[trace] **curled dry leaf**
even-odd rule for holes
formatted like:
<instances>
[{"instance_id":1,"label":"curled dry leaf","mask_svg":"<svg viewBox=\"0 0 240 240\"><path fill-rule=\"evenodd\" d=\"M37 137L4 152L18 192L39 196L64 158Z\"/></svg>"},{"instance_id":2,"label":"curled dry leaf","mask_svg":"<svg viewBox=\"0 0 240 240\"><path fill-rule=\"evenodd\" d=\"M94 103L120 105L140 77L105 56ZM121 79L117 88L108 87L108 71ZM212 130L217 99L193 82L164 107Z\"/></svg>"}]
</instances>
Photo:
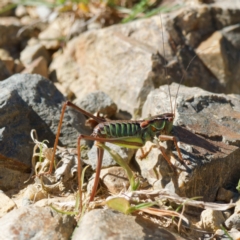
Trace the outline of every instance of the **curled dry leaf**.
<instances>
[{"instance_id":1,"label":"curled dry leaf","mask_svg":"<svg viewBox=\"0 0 240 240\"><path fill-rule=\"evenodd\" d=\"M52 148L48 148L48 146L44 143L48 141L39 142L37 138L37 134L35 130L31 130L31 138L35 144L33 152L32 163L32 171L30 179L35 171L36 176L35 181L39 181L38 176L42 175L40 181L40 185L41 183L43 189L49 193L53 193L55 194L63 192L65 190L71 189L76 178L77 168L77 164L76 149L70 149L63 148L58 146L56 154L55 161L56 163L56 159L61 159L57 163L55 167L55 171L53 175L43 175L48 171L52 157L53 152Z\"/></svg>"}]
</instances>

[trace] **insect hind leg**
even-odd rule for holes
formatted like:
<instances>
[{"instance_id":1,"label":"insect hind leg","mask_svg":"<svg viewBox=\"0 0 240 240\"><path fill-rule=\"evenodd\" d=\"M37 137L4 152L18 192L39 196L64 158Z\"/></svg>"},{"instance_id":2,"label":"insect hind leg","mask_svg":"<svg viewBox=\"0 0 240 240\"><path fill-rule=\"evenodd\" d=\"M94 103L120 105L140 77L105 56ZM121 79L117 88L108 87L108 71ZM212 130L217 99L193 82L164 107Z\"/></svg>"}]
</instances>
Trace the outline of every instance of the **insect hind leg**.
<instances>
[{"instance_id":1,"label":"insect hind leg","mask_svg":"<svg viewBox=\"0 0 240 240\"><path fill-rule=\"evenodd\" d=\"M180 149L177 144L177 142L178 142L176 137L175 136L161 135L159 137L160 142L161 141L173 141L174 144L178 153L179 158L182 164L185 165L185 161L183 160L182 155ZM167 158L166 160L168 161Z\"/></svg>"}]
</instances>

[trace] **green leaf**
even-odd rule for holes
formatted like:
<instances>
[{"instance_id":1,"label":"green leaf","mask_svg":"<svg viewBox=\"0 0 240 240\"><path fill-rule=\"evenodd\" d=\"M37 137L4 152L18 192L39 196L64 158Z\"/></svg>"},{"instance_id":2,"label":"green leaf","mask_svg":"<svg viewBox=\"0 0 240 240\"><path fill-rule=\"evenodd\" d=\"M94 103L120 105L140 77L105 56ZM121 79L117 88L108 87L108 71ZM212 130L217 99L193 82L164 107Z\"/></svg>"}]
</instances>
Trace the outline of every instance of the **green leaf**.
<instances>
[{"instance_id":1,"label":"green leaf","mask_svg":"<svg viewBox=\"0 0 240 240\"><path fill-rule=\"evenodd\" d=\"M130 201L123 197L112 197L106 200L106 202L107 206L112 209L116 210L125 214L130 214L136 211L138 211L144 208L147 208L152 206L156 204L155 202L149 202L143 203L136 205L131 206Z\"/></svg>"},{"instance_id":2,"label":"green leaf","mask_svg":"<svg viewBox=\"0 0 240 240\"><path fill-rule=\"evenodd\" d=\"M132 190L137 190L137 189L139 186L139 181L136 182L135 179L135 177L130 167L129 166L122 158L118 153L104 144L100 143L98 143L97 146L104 149L105 150L109 152L109 153L113 158L121 167L125 169L126 172L130 183L131 189Z\"/></svg>"},{"instance_id":3,"label":"green leaf","mask_svg":"<svg viewBox=\"0 0 240 240\"><path fill-rule=\"evenodd\" d=\"M236 188L240 194L240 179Z\"/></svg>"},{"instance_id":4,"label":"green leaf","mask_svg":"<svg viewBox=\"0 0 240 240\"><path fill-rule=\"evenodd\" d=\"M106 200L106 203L109 208L116 210L125 214L129 214L130 212L129 213L130 208L130 204L128 200L126 198L122 197L114 197L116 198L112 198L108 200Z\"/></svg>"},{"instance_id":5,"label":"green leaf","mask_svg":"<svg viewBox=\"0 0 240 240\"><path fill-rule=\"evenodd\" d=\"M79 212L66 211L63 211L56 208L52 205L50 205L51 208L57 212L62 214L71 215L75 215Z\"/></svg>"}]
</instances>

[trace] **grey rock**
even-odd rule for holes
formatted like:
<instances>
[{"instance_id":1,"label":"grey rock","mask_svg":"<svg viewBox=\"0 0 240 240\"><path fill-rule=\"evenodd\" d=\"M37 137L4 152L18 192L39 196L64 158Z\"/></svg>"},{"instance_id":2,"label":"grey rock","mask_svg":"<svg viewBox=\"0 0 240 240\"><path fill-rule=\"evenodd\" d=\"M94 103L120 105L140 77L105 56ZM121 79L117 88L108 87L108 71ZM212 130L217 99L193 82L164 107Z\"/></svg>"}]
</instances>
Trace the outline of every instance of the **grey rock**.
<instances>
[{"instance_id":1,"label":"grey rock","mask_svg":"<svg viewBox=\"0 0 240 240\"><path fill-rule=\"evenodd\" d=\"M234 228L238 230L240 230L240 215L239 213L235 213L231 215L225 222L225 226L229 229Z\"/></svg>"},{"instance_id":2,"label":"grey rock","mask_svg":"<svg viewBox=\"0 0 240 240\"><path fill-rule=\"evenodd\" d=\"M135 216L125 215L121 213L107 209L105 210L94 210L86 214L83 218L79 226L80 227L75 228L72 239L74 240L78 239L85 240L101 240L106 239L110 240L123 239L139 240L148 239L164 240L169 239L177 239L181 240L185 239L176 234L172 233L166 229L160 227L156 224L140 216Z\"/></svg>"},{"instance_id":3,"label":"grey rock","mask_svg":"<svg viewBox=\"0 0 240 240\"><path fill-rule=\"evenodd\" d=\"M2 90L0 94L0 151L0 162L2 167L9 168L20 171L27 171L30 167L33 148L33 143L30 137L30 132L32 129L36 129L40 141L47 140L49 141L49 147L52 147L54 142L60 115L62 105L65 100L63 96L49 80L45 79L39 75L21 74L16 74L4 81L0 82L0 87ZM77 147L76 146L78 131L86 134L90 133L85 126L85 117L82 115L69 110L66 114L64 118L59 144Z\"/></svg>"},{"instance_id":4,"label":"grey rock","mask_svg":"<svg viewBox=\"0 0 240 240\"><path fill-rule=\"evenodd\" d=\"M174 124L172 134L179 139L179 144L185 163L184 165L180 162L178 154L173 148L172 141L167 141L168 145L166 146L169 157L172 156L171 160L176 170L175 174L169 167L165 169L164 176L159 173L157 180L163 181L165 187L169 186L174 191L181 196L193 197L198 196L202 196L204 201L215 201L219 187L228 188L228 186L236 186L239 178L240 166L240 160L239 156L240 152L240 130L239 122L240 116L240 95L234 95L214 94L203 90L199 88L190 88L181 86L178 95L177 101L172 97L172 103L177 104L176 108ZM150 93L143 107L143 117L147 117L150 113L152 116L163 113L171 112L170 103L166 96L168 96L168 89L166 85L155 90ZM176 96L178 84L171 84L171 95ZM234 188L229 190L235 191Z\"/></svg>"},{"instance_id":5,"label":"grey rock","mask_svg":"<svg viewBox=\"0 0 240 240\"><path fill-rule=\"evenodd\" d=\"M5 239L12 240L16 239L21 240L39 239L54 240L65 240L69 239L76 224L74 218L67 215L60 214L48 207L44 208L37 207L33 206L28 206L13 210L0 219L0 230L1 232L0 239L5 240Z\"/></svg>"},{"instance_id":6,"label":"grey rock","mask_svg":"<svg viewBox=\"0 0 240 240\"><path fill-rule=\"evenodd\" d=\"M101 91L97 91L89 94L84 97L79 99L79 98L74 101L75 104L81 108L93 114L98 112L109 118L115 114L117 110L117 106L109 96L105 93Z\"/></svg>"},{"instance_id":7,"label":"grey rock","mask_svg":"<svg viewBox=\"0 0 240 240\"><path fill-rule=\"evenodd\" d=\"M122 158L125 162L129 163L135 152L135 150L118 146L110 143L106 143L106 145L118 153ZM88 160L83 160L86 164L91 165L92 169L95 170L96 170L97 162L97 147L94 145L88 153ZM113 166L117 165L116 161L114 160L110 154L106 151L104 151L104 154L102 163L102 167L106 167Z\"/></svg>"}]
</instances>

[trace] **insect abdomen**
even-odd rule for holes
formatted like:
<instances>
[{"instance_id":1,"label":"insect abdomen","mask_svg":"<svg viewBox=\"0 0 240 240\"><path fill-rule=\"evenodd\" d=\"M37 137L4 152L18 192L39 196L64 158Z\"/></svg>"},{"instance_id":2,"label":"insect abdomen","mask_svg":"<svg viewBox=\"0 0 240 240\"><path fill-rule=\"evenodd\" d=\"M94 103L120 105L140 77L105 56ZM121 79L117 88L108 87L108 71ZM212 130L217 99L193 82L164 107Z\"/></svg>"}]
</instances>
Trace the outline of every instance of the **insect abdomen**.
<instances>
[{"instance_id":1,"label":"insect abdomen","mask_svg":"<svg viewBox=\"0 0 240 240\"><path fill-rule=\"evenodd\" d=\"M111 138L128 137L133 136L135 137L140 136L141 132L141 130L140 123L136 122L122 122L116 121L118 122L106 122L98 124L95 128L93 132L93 134L94 136Z\"/></svg>"}]
</instances>

